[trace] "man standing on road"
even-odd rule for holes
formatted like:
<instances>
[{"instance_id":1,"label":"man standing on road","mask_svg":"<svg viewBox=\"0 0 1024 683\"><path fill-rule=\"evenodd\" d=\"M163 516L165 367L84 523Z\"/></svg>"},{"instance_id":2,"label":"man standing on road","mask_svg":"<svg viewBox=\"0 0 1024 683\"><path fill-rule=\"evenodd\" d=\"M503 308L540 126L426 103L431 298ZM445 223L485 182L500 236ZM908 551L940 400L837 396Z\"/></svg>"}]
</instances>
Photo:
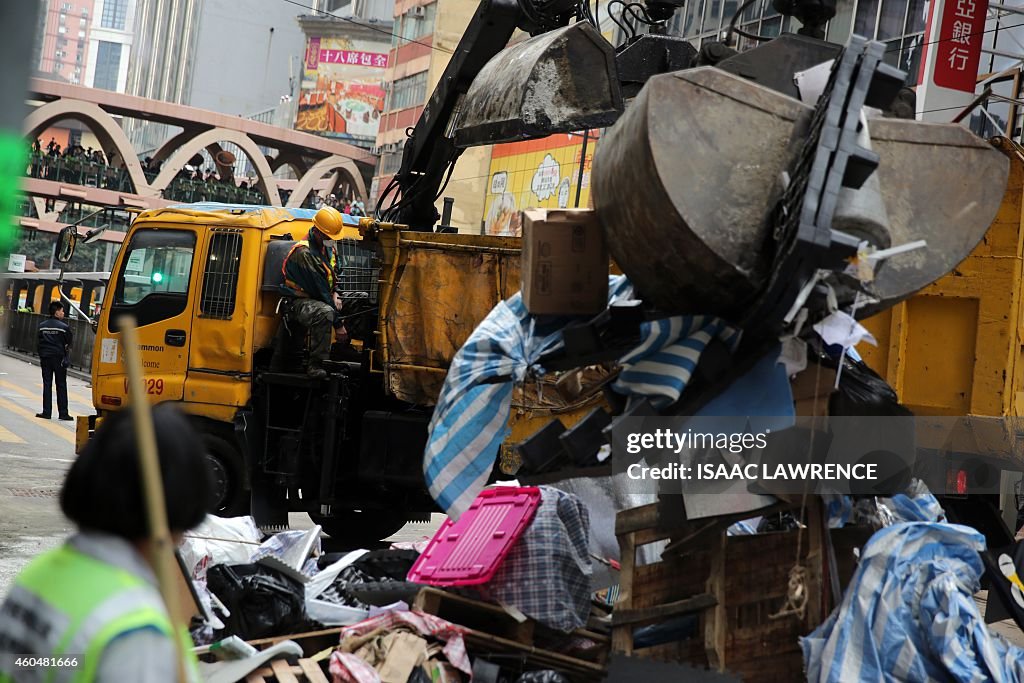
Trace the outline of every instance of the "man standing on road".
<instances>
[{"instance_id":1,"label":"man standing on road","mask_svg":"<svg viewBox=\"0 0 1024 683\"><path fill-rule=\"evenodd\" d=\"M59 301L52 301L49 306L50 317L40 323L38 330L38 350L43 380L43 412L36 414L37 418L50 419L52 407L52 383L56 380L59 420L70 421L74 419L69 415L68 405L67 380L68 357L72 344L72 332L70 326L64 321L65 313L63 304Z\"/></svg>"}]
</instances>

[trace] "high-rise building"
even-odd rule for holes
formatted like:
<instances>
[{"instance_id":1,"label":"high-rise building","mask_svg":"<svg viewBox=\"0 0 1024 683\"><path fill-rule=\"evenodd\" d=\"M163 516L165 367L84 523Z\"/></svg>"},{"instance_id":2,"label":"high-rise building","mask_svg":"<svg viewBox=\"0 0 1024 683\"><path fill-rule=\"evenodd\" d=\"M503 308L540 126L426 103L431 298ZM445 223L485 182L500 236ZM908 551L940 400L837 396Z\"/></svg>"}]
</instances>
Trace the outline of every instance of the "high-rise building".
<instances>
[{"instance_id":1,"label":"high-rise building","mask_svg":"<svg viewBox=\"0 0 1024 683\"><path fill-rule=\"evenodd\" d=\"M76 84L83 83L85 78L91 21L94 10L94 0L50 0L43 13L42 34L38 39L39 53L38 70L43 76Z\"/></svg>"},{"instance_id":2,"label":"high-rise building","mask_svg":"<svg viewBox=\"0 0 1024 683\"><path fill-rule=\"evenodd\" d=\"M134 0L137 4L135 13L134 38L126 91L130 94L242 116L261 115L297 94L298 77L303 53L303 35L295 19L295 6L276 0L247 0L243 13L235 0ZM166 126L140 121L127 121L125 127L136 149L143 155L155 150L169 135Z\"/></svg>"},{"instance_id":3,"label":"high-rise building","mask_svg":"<svg viewBox=\"0 0 1024 683\"><path fill-rule=\"evenodd\" d=\"M392 180L401 163L407 128L415 125L479 3L475 0L396 0L394 11L394 27L389 64L385 78L387 95L377 143L381 158L371 189L371 198L375 201ZM455 199L451 224L463 231L479 232L484 203L483 199L490 153L490 147L468 148L459 158L443 195ZM442 207L443 198L438 198L438 210Z\"/></svg>"},{"instance_id":4,"label":"high-rise building","mask_svg":"<svg viewBox=\"0 0 1024 683\"><path fill-rule=\"evenodd\" d=\"M885 60L907 72L910 87L918 84L929 2L925 0L838 0L836 15L827 25L826 40L844 45L853 33L886 44ZM1020 8L977 0L963 0L971 7L987 8L977 76L996 73L1020 63L1024 56L1024 31ZM669 33L683 37L699 48L702 41L720 38L727 29L742 0L693 0L673 18ZM1014 78L991 84L995 96L973 115L970 127L981 135L1009 134L1019 140L1021 121L1007 124L1009 116L1024 117L1024 108L1016 107L1011 101L1019 97L1014 91ZM801 26L798 22L775 11L771 0L757 0L743 11L736 23L744 32L770 39L784 32L794 32ZM757 41L739 36L737 44L740 49L752 48ZM953 107L942 120L951 120L959 111Z\"/></svg>"},{"instance_id":5,"label":"high-rise building","mask_svg":"<svg viewBox=\"0 0 1024 683\"><path fill-rule=\"evenodd\" d=\"M128 68L133 41L136 4L136 0L96 0L89 32L89 42L86 58L85 85L124 93L127 82Z\"/></svg>"}]
</instances>

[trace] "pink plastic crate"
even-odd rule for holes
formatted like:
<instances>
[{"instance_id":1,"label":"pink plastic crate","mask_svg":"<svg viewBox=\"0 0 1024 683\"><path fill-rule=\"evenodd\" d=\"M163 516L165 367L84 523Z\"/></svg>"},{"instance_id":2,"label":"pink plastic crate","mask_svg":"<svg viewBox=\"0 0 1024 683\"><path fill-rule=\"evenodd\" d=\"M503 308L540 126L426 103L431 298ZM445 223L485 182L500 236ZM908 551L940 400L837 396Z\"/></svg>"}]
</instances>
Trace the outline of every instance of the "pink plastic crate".
<instances>
[{"instance_id":1,"label":"pink plastic crate","mask_svg":"<svg viewBox=\"0 0 1024 683\"><path fill-rule=\"evenodd\" d=\"M541 493L538 487L499 487L482 491L464 514L454 523L449 519L445 521L415 563L407 576L408 581L437 586L466 586L483 584L491 579L504 558L529 524L541 502Z\"/></svg>"}]
</instances>

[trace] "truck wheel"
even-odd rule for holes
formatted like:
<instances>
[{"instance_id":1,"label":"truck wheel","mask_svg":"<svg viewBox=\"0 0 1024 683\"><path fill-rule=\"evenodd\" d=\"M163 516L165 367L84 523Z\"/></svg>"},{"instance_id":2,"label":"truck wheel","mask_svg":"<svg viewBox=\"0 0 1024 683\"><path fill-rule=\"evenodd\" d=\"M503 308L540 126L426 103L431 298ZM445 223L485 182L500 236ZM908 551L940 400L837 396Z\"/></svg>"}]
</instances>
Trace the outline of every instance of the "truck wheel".
<instances>
[{"instance_id":1,"label":"truck wheel","mask_svg":"<svg viewBox=\"0 0 1024 683\"><path fill-rule=\"evenodd\" d=\"M332 539L346 546L363 547L374 545L382 539L389 537L406 525L406 515L397 515L393 513L376 511L341 511L329 517L311 514L312 520L323 528Z\"/></svg>"},{"instance_id":2,"label":"truck wheel","mask_svg":"<svg viewBox=\"0 0 1024 683\"><path fill-rule=\"evenodd\" d=\"M224 517L235 517L249 514L250 503L248 493L244 488L241 455L224 438L208 433L202 437L211 471L213 494L211 513Z\"/></svg>"}]
</instances>

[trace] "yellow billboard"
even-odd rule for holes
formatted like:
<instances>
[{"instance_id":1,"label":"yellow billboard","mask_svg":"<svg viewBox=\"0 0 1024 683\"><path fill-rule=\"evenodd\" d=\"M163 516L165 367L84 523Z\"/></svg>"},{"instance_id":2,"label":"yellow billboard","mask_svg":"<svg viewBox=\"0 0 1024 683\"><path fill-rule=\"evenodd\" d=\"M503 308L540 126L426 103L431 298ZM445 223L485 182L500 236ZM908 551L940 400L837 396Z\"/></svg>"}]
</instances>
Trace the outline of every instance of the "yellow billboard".
<instances>
[{"instance_id":1,"label":"yellow billboard","mask_svg":"<svg viewBox=\"0 0 1024 683\"><path fill-rule=\"evenodd\" d=\"M598 136L598 131L588 131L582 177L580 167L584 144L584 133L556 134L543 139L495 145L492 150L485 204L484 231L487 235L521 236L519 212L531 208L562 208L587 207L589 201L590 167Z\"/></svg>"}]
</instances>

